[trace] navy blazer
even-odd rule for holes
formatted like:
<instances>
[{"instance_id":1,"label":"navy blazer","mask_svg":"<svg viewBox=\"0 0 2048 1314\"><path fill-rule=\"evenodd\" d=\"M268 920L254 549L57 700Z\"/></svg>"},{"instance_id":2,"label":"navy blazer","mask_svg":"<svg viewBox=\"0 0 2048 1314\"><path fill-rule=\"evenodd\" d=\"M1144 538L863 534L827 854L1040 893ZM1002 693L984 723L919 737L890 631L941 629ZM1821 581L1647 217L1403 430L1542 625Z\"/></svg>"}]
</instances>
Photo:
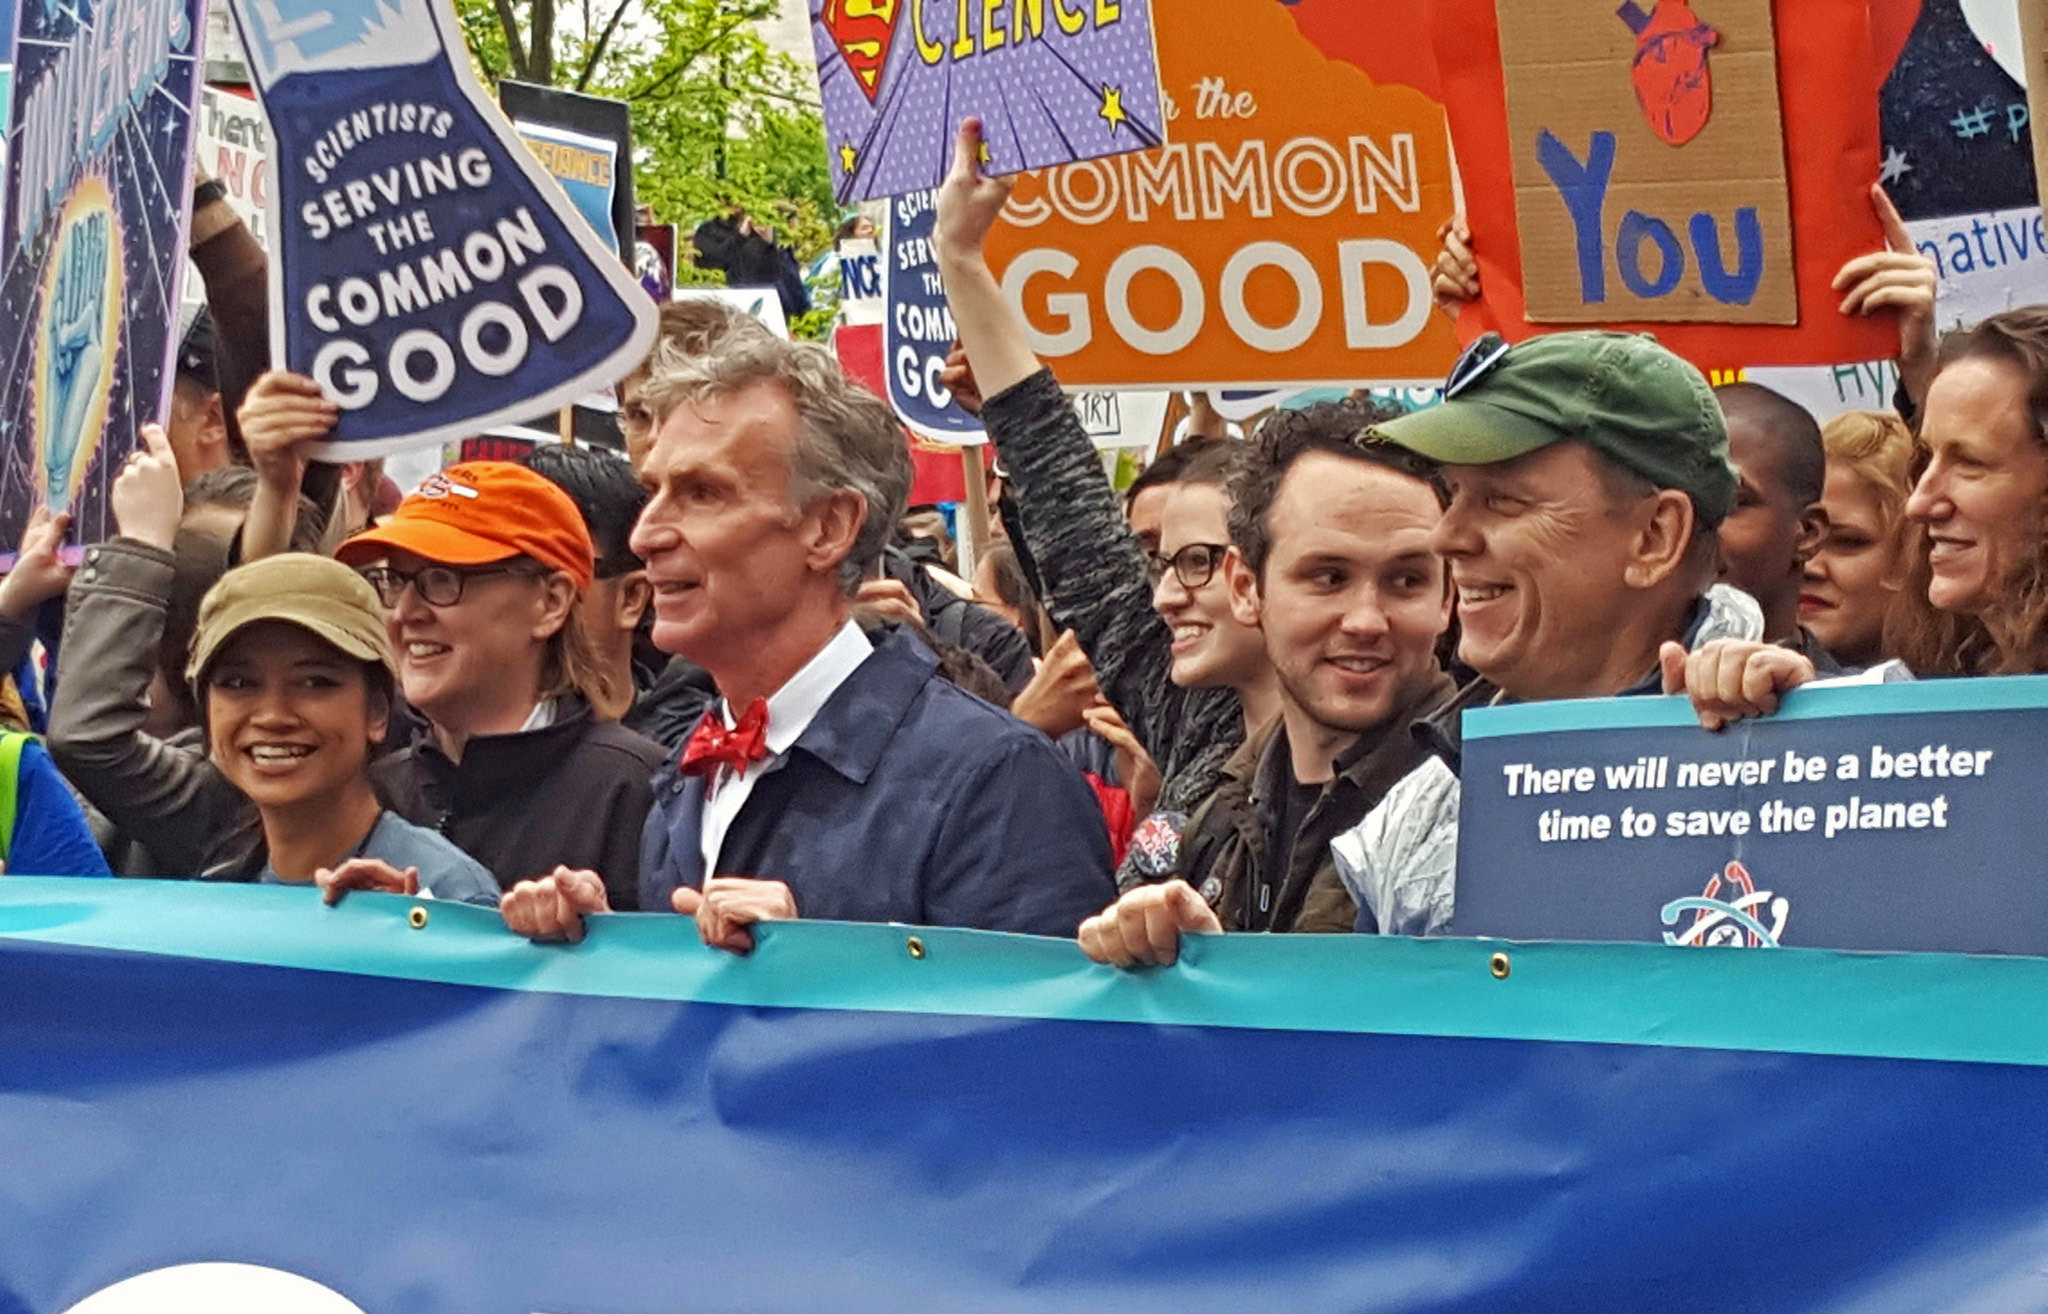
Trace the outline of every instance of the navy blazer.
<instances>
[{"instance_id":1,"label":"navy blazer","mask_svg":"<svg viewBox=\"0 0 2048 1314\"><path fill-rule=\"evenodd\" d=\"M963 927L1066 937L1116 897L1106 823L1091 788L1043 734L937 676L935 655L905 630L884 629L874 652L843 682L785 756L765 766L723 841L717 874L783 881L805 918ZM669 908L675 888L702 885L701 824L706 778L681 775L673 762L655 782L655 803L642 836L639 907L651 911Z\"/></svg>"}]
</instances>

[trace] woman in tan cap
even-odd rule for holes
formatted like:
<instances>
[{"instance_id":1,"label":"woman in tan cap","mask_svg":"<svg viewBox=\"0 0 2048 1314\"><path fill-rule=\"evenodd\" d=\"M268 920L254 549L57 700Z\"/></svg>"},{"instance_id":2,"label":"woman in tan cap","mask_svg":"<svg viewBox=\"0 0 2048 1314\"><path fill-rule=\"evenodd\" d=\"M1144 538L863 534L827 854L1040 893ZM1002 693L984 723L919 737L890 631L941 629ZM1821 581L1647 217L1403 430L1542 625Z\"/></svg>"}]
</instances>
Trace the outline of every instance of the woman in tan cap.
<instances>
[{"instance_id":1,"label":"woman in tan cap","mask_svg":"<svg viewBox=\"0 0 2048 1314\"><path fill-rule=\"evenodd\" d=\"M489 872L450 841L385 809L372 782L371 763L390 739L397 674L378 599L367 583L338 561L290 552L240 567L227 573L202 601L188 672L206 731L211 767L255 806L263 834L261 869L238 874L267 882L319 882L330 902L352 887L423 894L495 907L499 888Z\"/></svg>"}]
</instances>

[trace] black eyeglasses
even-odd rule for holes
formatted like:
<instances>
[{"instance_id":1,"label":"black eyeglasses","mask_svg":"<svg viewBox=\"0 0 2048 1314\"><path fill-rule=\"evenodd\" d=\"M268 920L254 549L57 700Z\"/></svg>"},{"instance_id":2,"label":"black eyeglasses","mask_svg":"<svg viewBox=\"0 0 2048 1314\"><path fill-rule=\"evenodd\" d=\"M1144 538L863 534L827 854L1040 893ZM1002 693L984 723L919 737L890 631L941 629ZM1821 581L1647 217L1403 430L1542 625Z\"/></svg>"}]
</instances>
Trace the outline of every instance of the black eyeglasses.
<instances>
[{"instance_id":1,"label":"black eyeglasses","mask_svg":"<svg viewBox=\"0 0 2048 1314\"><path fill-rule=\"evenodd\" d=\"M1198 589L1209 583L1219 568L1229 547L1222 544L1192 543L1185 546L1169 557L1155 553L1149 555L1150 573L1155 585L1170 568L1180 584L1188 590Z\"/></svg>"},{"instance_id":2,"label":"black eyeglasses","mask_svg":"<svg viewBox=\"0 0 2048 1314\"><path fill-rule=\"evenodd\" d=\"M396 607L406 587L410 584L424 603L435 607L450 607L460 603L467 582L472 579L506 574L536 577L532 569L510 564L490 565L478 567L456 567L439 564L429 564L409 573L386 566L375 566L363 569L360 573L376 592L383 606L389 608Z\"/></svg>"},{"instance_id":3,"label":"black eyeglasses","mask_svg":"<svg viewBox=\"0 0 2048 1314\"><path fill-rule=\"evenodd\" d=\"M1474 341L1461 355L1450 371L1444 386L1444 398L1448 400L1471 388L1495 368L1507 355L1511 346L1499 333L1489 332Z\"/></svg>"}]
</instances>

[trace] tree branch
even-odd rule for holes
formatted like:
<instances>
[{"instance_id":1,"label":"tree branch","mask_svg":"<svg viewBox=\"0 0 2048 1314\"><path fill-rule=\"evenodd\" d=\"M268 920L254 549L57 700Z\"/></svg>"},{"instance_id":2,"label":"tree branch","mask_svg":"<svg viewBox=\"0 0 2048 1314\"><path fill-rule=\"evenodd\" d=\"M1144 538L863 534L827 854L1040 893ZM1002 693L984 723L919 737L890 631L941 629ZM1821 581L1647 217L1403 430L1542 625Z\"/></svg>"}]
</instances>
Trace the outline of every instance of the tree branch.
<instances>
[{"instance_id":1,"label":"tree branch","mask_svg":"<svg viewBox=\"0 0 2048 1314\"><path fill-rule=\"evenodd\" d=\"M725 41L747 24L744 18L729 24L716 34L685 54L666 72L659 77L628 94L625 99L635 101L651 95L679 77L698 58Z\"/></svg>"},{"instance_id":2,"label":"tree branch","mask_svg":"<svg viewBox=\"0 0 2048 1314\"><path fill-rule=\"evenodd\" d=\"M532 41L527 63L534 82L552 86L554 82L555 0L531 0L532 24Z\"/></svg>"},{"instance_id":3,"label":"tree branch","mask_svg":"<svg viewBox=\"0 0 2048 1314\"><path fill-rule=\"evenodd\" d=\"M495 8L498 20L506 38L509 59L514 77L520 80L531 81L528 64L516 17L512 8L511 0L495 0Z\"/></svg>"},{"instance_id":4,"label":"tree branch","mask_svg":"<svg viewBox=\"0 0 2048 1314\"><path fill-rule=\"evenodd\" d=\"M575 89L580 92L586 90L623 16L634 0L620 0L589 53L581 73L575 83Z\"/></svg>"}]
</instances>

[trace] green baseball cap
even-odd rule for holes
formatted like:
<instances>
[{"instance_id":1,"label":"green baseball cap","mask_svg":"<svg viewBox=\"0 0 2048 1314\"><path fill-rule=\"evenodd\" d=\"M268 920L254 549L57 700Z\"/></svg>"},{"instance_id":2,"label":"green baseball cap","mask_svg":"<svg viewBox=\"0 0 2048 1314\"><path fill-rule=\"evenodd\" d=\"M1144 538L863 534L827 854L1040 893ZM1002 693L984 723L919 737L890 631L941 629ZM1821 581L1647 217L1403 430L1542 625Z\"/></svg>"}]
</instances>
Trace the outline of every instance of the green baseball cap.
<instances>
[{"instance_id":1,"label":"green baseball cap","mask_svg":"<svg viewBox=\"0 0 2048 1314\"><path fill-rule=\"evenodd\" d=\"M1470 346L1446 381L1444 403L1376 425L1366 434L1448 465L1482 465L1514 459L1559 441L1578 441L1656 486L1686 492L1704 524L1716 527L1731 510L1737 486L1723 413L1704 375L1649 336L1577 330L1538 336L1513 345L1489 333Z\"/></svg>"}]
</instances>

